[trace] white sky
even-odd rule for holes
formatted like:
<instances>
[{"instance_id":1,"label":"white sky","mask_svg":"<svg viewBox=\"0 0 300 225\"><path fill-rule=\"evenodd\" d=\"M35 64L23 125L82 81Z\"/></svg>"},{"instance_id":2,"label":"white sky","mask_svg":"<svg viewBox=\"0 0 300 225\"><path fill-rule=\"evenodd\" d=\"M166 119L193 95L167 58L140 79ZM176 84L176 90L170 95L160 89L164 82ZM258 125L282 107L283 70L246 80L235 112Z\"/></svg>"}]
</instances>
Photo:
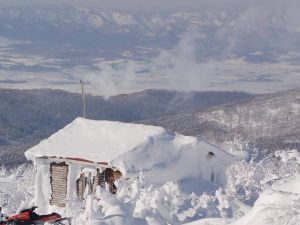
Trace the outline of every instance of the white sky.
<instances>
[{"instance_id":1,"label":"white sky","mask_svg":"<svg viewBox=\"0 0 300 225\"><path fill-rule=\"evenodd\" d=\"M25 6L58 5L67 4L75 6L95 6L99 7L120 9L127 10L140 10L161 11L170 10L175 11L179 11L209 9L219 9L230 10L234 11L243 8L263 6L267 10L285 10L288 8L300 7L300 0L0 0L0 7L11 6Z\"/></svg>"}]
</instances>

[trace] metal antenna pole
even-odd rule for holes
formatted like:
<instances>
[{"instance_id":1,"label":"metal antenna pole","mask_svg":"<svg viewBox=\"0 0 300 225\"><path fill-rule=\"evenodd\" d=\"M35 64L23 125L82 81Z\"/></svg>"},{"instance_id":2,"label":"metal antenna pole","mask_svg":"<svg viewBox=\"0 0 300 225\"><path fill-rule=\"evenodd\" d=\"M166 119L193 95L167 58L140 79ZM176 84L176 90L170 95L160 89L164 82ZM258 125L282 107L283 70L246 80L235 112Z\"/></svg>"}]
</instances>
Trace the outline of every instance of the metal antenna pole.
<instances>
[{"instance_id":1,"label":"metal antenna pole","mask_svg":"<svg viewBox=\"0 0 300 225\"><path fill-rule=\"evenodd\" d=\"M82 92L82 97L83 111L83 118L86 118L86 113L85 102L84 87L84 82L80 80Z\"/></svg>"}]
</instances>

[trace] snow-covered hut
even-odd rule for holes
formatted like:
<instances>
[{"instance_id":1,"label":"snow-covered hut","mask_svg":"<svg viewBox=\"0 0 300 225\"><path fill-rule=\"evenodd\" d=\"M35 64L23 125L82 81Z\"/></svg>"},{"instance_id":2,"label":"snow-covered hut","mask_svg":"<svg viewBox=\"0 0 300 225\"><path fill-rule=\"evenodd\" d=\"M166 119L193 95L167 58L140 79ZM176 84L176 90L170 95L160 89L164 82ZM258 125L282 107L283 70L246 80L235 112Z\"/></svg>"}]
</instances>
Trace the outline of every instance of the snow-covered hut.
<instances>
[{"instance_id":1,"label":"snow-covered hut","mask_svg":"<svg viewBox=\"0 0 300 225\"><path fill-rule=\"evenodd\" d=\"M36 184L35 203L44 208L51 205L64 207L67 201L81 200L85 199L85 193L94 193L97 187L107 188L113 193L117 192L113 181L121 178L125 180L130 176L134 176L144 170L145 177L154 184L168 180L177 181L189 177L199 178L221 184L225 183L225 166L233 162L235 158L217 147L194 137L180 135L156 126L107 121L99 121L77 118L68 125L37 145L26 151L25 156L34 163L36 170Z\"/></svg>"}]
</instances>

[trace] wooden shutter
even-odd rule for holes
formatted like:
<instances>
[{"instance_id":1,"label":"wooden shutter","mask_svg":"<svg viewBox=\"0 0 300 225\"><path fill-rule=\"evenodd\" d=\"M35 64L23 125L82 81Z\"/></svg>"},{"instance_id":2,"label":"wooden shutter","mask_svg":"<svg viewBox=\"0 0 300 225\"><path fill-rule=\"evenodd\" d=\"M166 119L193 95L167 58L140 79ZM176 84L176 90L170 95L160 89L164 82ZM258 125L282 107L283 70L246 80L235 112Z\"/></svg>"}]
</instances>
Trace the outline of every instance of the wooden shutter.
<instances>
[{"instance_id":1,"label":"wooden shutter","mask_svg":"<svg viewBox=\"0 0 300 225\"><path fill-rule=\"evenodd\" d=\"M55 205L63 207L65 206L65 202L67 191L67 183L68 169L68 165L65 163L51 163L50 166L50 170L51 174L50 178L52 194L52 199L51 197L50 203L51 205Z\"/></svg>"}]
</instances>

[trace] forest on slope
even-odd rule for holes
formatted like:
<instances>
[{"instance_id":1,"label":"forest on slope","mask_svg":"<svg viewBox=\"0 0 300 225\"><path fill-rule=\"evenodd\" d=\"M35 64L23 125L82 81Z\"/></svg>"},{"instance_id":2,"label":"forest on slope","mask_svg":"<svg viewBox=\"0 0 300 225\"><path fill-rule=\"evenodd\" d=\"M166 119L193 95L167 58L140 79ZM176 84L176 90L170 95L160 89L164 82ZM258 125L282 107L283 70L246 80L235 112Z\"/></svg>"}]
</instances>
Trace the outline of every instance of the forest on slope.
<instances>
[{"instance_id":1,"label":"forest on slope","mask_svg":"<svg viewBox=\"0 0 300 225\"><path fill-rule=\"evenodd\" d=\"M296 149L300 150L300 89L292 89L294 90L285 91L272 94L262 95L241 101L226 104L219 106L214 106L198 110L194 112L181 113L174 115L165 116L159 119L152 119L140 122L147 124L162 126L182 134L196 136L221 146L226 149L239 145L245 147L257 148L261 150L269 150L271 151L289 149Z\"/></svg>"}]
</instances>

